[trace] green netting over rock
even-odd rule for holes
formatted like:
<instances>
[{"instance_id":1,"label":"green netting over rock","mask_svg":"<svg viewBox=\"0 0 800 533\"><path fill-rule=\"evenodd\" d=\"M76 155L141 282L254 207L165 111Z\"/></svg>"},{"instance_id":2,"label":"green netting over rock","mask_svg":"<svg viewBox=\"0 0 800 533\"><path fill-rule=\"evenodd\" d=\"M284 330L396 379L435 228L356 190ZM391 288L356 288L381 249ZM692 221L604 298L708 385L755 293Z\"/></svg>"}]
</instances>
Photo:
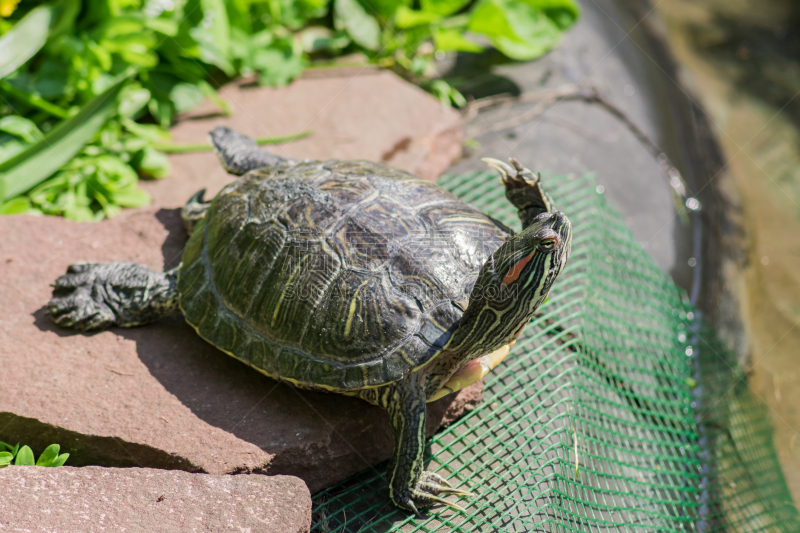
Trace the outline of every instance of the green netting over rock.
<instances>
[{"instance_id":1,"label":"green netting over rock","mask_svg":"<svg viewBox=\"0 0 800 533\"><path fill-rule=\"evenodd\" d=\"M314 496L313 532L454 531L458 532L613 531L800 531L800 522L774 451L767 407L755 400L737 363L674 284L641 249L617 213L596 190L593 178L546 177L546 188L574 223L573 256L548 298L502 364L485 378L484 402L430 441L426 456L426 467L478 495L457 501L469 514L438 506L418 517L396 510L389 500L383 463ZM494 174L481 173L462 176L444 176L439 183L467 202L515 227L520 225Z\"/></svg>"}]
</instances>

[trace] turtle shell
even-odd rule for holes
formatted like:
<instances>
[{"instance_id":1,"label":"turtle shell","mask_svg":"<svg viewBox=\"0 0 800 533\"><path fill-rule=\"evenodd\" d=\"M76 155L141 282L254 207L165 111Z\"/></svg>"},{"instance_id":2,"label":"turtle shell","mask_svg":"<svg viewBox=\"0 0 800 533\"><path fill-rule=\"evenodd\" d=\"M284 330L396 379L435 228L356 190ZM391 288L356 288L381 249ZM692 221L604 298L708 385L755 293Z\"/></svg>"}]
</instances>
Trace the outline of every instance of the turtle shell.
<instances>
[{"instance_id":1,"label":"turtle shell","mask_svg":"<svg viewBox=\"0 0 800 533\"><path fill-rule=\"evenodd\" d=\"M179 278L180 304L187 320L204 339L263 373L304 386L342 391L373 387L399 380L434 357L444 346L459 323L468 297L482 264L510 234L507 228L432 183L382 164L359 161L306 162L252 171L220 191L186 246Z\"/></svg>"}]
</instances>

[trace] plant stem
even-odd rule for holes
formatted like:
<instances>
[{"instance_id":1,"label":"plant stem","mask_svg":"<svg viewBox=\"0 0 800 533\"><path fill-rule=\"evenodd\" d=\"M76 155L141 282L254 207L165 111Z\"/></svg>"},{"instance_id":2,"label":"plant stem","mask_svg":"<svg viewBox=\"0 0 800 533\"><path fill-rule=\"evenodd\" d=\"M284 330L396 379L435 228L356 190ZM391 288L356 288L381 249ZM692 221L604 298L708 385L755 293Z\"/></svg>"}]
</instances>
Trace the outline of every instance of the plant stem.
<instances>
[{"instance_id":1,"label":"plant stem","mask_svg":"<svg viewBox=\"0 0 800 533\"><path fill-rule=\"evenodd\" d=\"M309 64L304 70L309 71L322 70L340 68L351 68L355 67L362 68L367 68L369 67L378 68L378 66L374 64L365 61L361 62L354 61L348 62L338 62L334 60L332 61L316 61Z\"/></svg>"},{"instance_id":2,"label":"plant stem","mask_svg":"<svg viewBox=\"0 0 800 533\"><path fill-rule=\"evenodd\" d=\"M4 92L15 98L24 102L31 106L46 112L51 115L62 119L66 118L70 115L68 111L45 100L35 94L28 94L16 88L6 81L0 80L0 91Z\"/></svg>"},{"instance_id":3,"label":"plant stem","mask_svg":"<svg viewBox=\"0 0 800 533\"><path fill-rule=\"evenodd\" d=\"M170 154L191 153L208 151L212 151L212 146L207 143L156 143L152 147L162 152ZM256 138L256 143L260 145L279 144L305 138L312 134L314 130L308 130L297 134L279 137L266 137Z\"/></svg>"}]
</instances>

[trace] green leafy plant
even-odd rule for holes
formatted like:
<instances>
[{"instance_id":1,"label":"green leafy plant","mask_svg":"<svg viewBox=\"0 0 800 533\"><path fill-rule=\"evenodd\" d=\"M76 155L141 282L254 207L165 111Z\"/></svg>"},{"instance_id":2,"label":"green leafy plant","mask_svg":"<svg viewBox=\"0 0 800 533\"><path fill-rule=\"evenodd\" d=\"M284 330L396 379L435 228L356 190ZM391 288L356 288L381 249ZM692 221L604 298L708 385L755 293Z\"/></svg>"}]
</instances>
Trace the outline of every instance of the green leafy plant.
<instances>
[{"instance_id":1,"label":"green leafy plant","mask_svg":"<svg viewBox=\"0 0 800 533\"><path fill-rule=\"evenodd\" d=\"M138 179L159 179L169 174L169 162L164 152L190 151L171 144L167 130L177 116L198 106L206 98L215 103L222 114L231 112L214 88L237 76L253 76L261 85L285 85L311 66L325 66L334 58L356 53L421 85L447 104L465 105L464 97L435 73L433 58L449 51L478 52L491 45L515 61L532 59L550 50L579 15L575 0L230 0L60 0L42 4L31 0L0 0L0 214L37 213L63 216L77 220L96 220L116 214L121 208L147 205L149 197L138 185Z\"/></svg>"},{"instance_id":2,"label":"green leafy plant","mask_svg":"<svg viewBox=\"0 0 800 533\"><path fill-rule=\"evenodd\" d=\"M0 453L0 468L11 465L23 466L28 465L32 466L57 467L64 465L66 461L69 457L68 453L59 454L60 448L59 444L53 444L49 446L42 452L36 461L34 455L30 447L26 445L21 447L18 442L14 447L4 442L0 442Z\"/></svg>"}]
</instances>

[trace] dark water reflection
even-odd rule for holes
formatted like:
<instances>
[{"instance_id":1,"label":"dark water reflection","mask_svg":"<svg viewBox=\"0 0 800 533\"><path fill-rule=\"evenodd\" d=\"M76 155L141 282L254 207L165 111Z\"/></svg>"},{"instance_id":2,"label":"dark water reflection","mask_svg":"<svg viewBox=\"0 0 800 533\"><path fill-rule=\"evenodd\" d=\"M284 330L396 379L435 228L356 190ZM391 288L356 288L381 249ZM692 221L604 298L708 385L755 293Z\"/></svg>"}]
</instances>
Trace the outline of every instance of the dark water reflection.
<instances>
[{"instance_id":1,"label":"dark water reflection","mask_svg":"<svg viewBox=\"0 0 800 533\"><path fill-rule=\"evenodd\" d=\"M661 0L653 2L665 23L675 53L685 69L685 81L700 98L712 121L725 151L728 169L745 209L747 224L749 265L741 281L749 340L751 348L748 377L751 388L770 406L777 450L796 503L800 503L800 2L792 0Z\"/></svg>"}]
</instances>

